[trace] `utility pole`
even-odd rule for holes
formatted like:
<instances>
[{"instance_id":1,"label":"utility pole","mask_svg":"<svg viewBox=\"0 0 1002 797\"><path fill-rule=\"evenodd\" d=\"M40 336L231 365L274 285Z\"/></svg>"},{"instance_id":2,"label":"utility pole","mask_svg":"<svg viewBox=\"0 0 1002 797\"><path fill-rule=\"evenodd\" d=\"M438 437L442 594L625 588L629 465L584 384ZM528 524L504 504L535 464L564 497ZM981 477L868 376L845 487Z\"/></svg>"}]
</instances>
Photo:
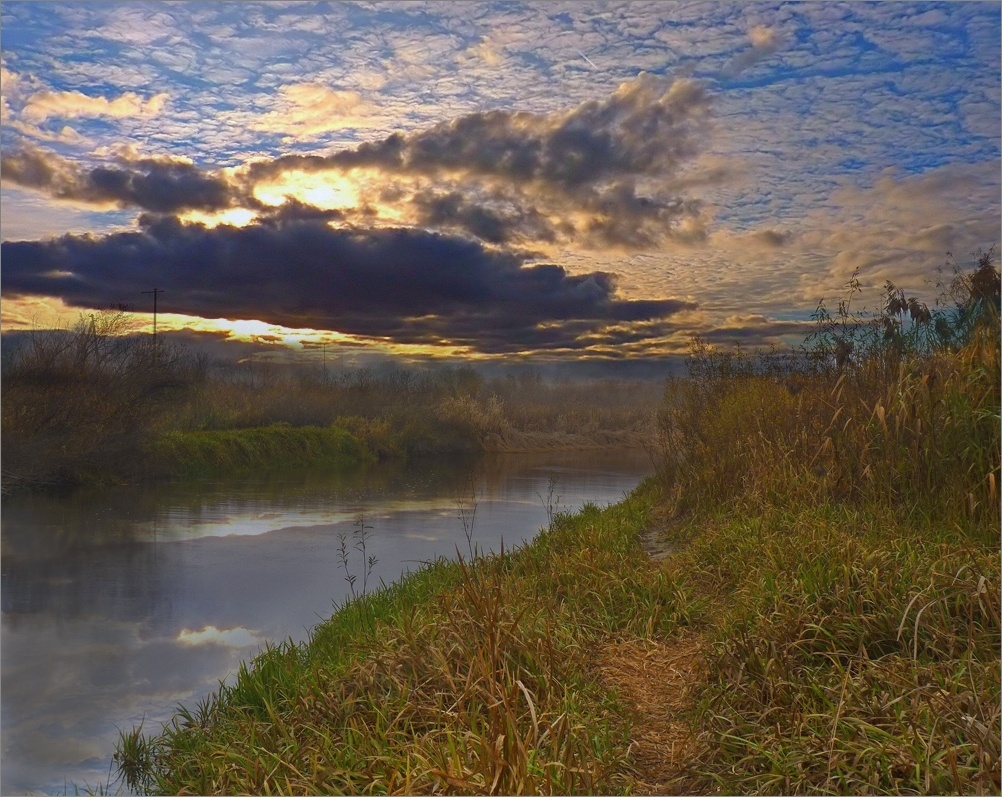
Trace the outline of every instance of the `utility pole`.
<instances>
[{"instance_id":1,"label":"utility pole","mask_svg":"<svg viewBox=\"0 0 1002 797\"><path fill-rule=\"evenodd\" d=\"M150 291L143 291L144 296L152 294L154 307L153 312L153 332L154 342L156 341L157 329L157 297L159 293L163 292L163 289L155 288Z\"/></svg>"}]
</instances>

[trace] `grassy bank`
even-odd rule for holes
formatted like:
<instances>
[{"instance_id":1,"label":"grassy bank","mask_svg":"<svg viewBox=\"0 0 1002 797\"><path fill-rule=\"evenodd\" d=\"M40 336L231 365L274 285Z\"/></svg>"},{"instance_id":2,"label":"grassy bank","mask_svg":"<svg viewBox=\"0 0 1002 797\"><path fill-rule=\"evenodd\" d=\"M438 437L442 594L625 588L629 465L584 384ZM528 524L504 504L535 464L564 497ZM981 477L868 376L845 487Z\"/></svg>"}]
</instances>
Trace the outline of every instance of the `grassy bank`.
<instances>
[{"instance_id":1,"label":"grassy bank","mask_svg":"<svg viewBox=\"0 0 1002 797\"><path fill-rule=\"evenodd\" d=\"M661 538L677 548L671 556L655 562L640 548L639 534L664 520L665 495L653 480L617 507L561 518L526 549L465 564L439 562L383 592L351 603L316 630L308 645L276 647L242 670L234 684L177 717L163 735L125 737L118 756L133 785L156 793L645 793L995 793L998 787L999 657L999 558L997 530L985 523L942 524L927 513L870 505L751 507L672 524ZM667 718L646 692L634 695L617 671L642 654L647 682L669 682L692 697ZM680 677L670 654L681 646L703 652Z\"/></svg>"},{"instance_id":2,"label":"grassy bank","mask_svg":"<svg viewBox=\"0 0 1002 797\"><path fill-rule=\"evenodd\" d=\"M1000 359L998 274L987 262L937 341L923 336L933 317L919 312L911 329L885 312L871 328L846 324L797 371L705 350L693 360L690 378L669 384L659 422L660 473L617 506L558 518L527 548L466 563L438 563L383 592L352 602L317 629L309 644L271 649L197 709L182 711L159 735L126 734L116 757L131 786L161 793L933 793L996 794L1002 785L1000 727Z\"/></svg>"},{"instance_id":3,"label":"grassy bank","mask_svg":"<svg viewBox=\"0 0 1002 797\"><path fill-rule=\"evenodd\" d=\"M702 789L730 794L824 793L839 794L921 793L992 794L999 789L999 558L997 526L944 525L921 512L911 515L887 507L830 505L749 510L674 529L673 536L682 550L664 569L668 576L708 600L712 609L704 630L707 645L706 672L689 718L698 746L688 766L706 777Z\"/></svg>"},{"instance_id":4,"label":"grassy bank","mask_svg":"<svg viewBox=\"0 0 1002 797\"><path fill-rule=\"evenodd\" d=\"M275 647L239 673L236 681L193 711L180 714L163 736L145 741L135 733L124 741L118 757L133 786L164 793L283 793L566 792L615 793L626 784L629 725L612 689L593 678L606 641L613 637L662 637L689 621L689 600L668 578L643 562L637 534L654 496L649 489L608 510L589 508L574 518L560 518L528 548L467 563L438 563L382 592L351 603L315 631L308 645Z\"/></svg>"},{"instance_id":5,"label":"grassy bank","mask_svg":"<svg viewBox=\"0 0 1002 797\"><path fill-rule=\"evenodd\" d=\"M189 477L262 470L276 467L277 463L284 467L342 467L376 460L375 454L346 429L335 427L290 427L285 424L260 428L167 433L153 441L148 451L149 467L156 473L173 477Z\"/></svg>"},{"instance_id":6,"label":"grassy bank","mask_svg":"<svg viewBox=\"0 0 1002 797\"><path fill-rule=\"evenodd\" d=\"M249 428L166 432L148 444L137 467L147 474L171 478L188 478L294 468L338 468L389 458L404 458L411 454L435 454L530 451L639 447L644 439L640 435L611 431L594 430L575 434L566 432L512 432L481 436L453 428L425 429L406 422L399 429L384 421L372 421L359 417L346 417L326 427L311 426L293 427L285 423Z\"/></svg>"}]
</instances>

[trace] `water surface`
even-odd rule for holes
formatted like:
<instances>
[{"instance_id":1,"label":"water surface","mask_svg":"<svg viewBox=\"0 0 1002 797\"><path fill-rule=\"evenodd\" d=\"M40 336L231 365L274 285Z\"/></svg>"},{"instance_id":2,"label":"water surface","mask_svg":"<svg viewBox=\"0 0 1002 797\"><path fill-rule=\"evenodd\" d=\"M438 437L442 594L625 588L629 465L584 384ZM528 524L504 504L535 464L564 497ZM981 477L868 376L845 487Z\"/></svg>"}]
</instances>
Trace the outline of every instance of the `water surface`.
<instances>
[{"instance_id":1,"label":"water surface","mask_svg":"<svg viewBox=\"0 0 1002 797\"><path fill-rule=\"evenodd\" d=\"M574 510L588 501L602 506L620 499L653 469L642 450L499 455L390 463L339 473L302 473L198 483L178 483L64 496L26 496L4 501L2 517L2 636L0 650L2 735L1 793L62 793L106 783L119 727L128 730L145 718L146 729L158 729L179 702L189 705L213 690L266 643L291 638L299 642L351 592L339 553L344 534L358 590L365 568L351 541L361 519L370 532L366 553L377 560L368 581L370 589L438 557L466 553L471 544L485 551L522 544L539 532L549 509Z\"/></svg>"}]
</instances>

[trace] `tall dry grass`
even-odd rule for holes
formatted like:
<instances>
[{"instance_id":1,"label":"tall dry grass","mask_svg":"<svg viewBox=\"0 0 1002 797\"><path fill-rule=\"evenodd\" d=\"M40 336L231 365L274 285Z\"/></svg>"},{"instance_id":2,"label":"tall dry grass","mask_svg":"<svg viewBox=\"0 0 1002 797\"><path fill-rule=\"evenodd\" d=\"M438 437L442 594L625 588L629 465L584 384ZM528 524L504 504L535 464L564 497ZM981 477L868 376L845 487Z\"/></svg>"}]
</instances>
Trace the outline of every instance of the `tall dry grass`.
<instances>
[{"instance_id":1,"label":"tall dry grass","mask_svg":"<svg viewBox=\"0 0 1002 797\"><path fill-rule=\"evenodd\" d=\"M106 312L83 318L73 330L37 332L20 346L4 350L2 420L4 490L124 478L139 462L139 452L168 425L172 410L206 378L205 360L159 340L128 335L128 318L121 312Z\"/></svg>"},{"instance_id":2,"label":"tall dry grass","mask_svg":"<svg viewBox=\"0 0 1002 797\"><path fill-rule=\"evenodd\" d=\"M813 347L777 362L774 358L696 348L688 379L670 379L659 418L657 442L663 479L680 512L738 497L769 503L880 500L935 504L947 513L997 518L999 497L1000 401L999 277L988 252L973 273L955 279L956 306L936 315L888 285L885 308L869 320L843 313L838 322L822 314ZM900 316L913 312L910 327Z\"/></svg>"},{"instance_id":3,"label":"tall dry grass","mask_svg":"<svg viewBox=\"0 0 1002 797\"><path fill-rule=\"evenodd\" d=\"M696 765L725 794L999 793L1000 774L999 583L1000 374L999 275L985 256L973 274L959 276L959 301L946 316L930 313L889 285L887 304L870 325L824 318L823 345L777 367L734 353L699 352L692 379L670 384L659 423L666 536L679 551L666 568L691 591L711 600L709 678L692 719L706 751Z\"/></svg>"}]
</instances>

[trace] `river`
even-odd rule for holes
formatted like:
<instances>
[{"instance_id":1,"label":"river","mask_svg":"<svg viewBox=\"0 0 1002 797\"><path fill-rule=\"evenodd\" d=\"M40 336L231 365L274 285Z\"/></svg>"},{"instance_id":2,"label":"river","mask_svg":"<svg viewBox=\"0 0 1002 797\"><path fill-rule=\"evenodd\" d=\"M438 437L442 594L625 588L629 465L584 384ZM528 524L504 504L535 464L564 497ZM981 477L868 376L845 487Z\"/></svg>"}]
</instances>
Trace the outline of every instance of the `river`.
<instances>
[{"instance_id":1,"label":"river","mask_svg":"<svg viewBox=\"0 0 1002 797\"><path fill-rule=\"evenodd\" d=\"M4 500L2 516L2 575L0 793L70 793L107 784L117 734L143 721L145 730L158 730L178 703L193 705L269 642L306 639L310 630L351 594L340 552L343 535L357 591L367 568L352 543L360 522L367 527L366 555L375 557L368 585L370 590L438 557L524 544L547 523L548 512L575 510L589 501L600 506L619 500L654 469L643 451L578 451L387 462L342 473L303 473L78 492L68 496L30 495Z\"/></svg>"}]
</instances>

